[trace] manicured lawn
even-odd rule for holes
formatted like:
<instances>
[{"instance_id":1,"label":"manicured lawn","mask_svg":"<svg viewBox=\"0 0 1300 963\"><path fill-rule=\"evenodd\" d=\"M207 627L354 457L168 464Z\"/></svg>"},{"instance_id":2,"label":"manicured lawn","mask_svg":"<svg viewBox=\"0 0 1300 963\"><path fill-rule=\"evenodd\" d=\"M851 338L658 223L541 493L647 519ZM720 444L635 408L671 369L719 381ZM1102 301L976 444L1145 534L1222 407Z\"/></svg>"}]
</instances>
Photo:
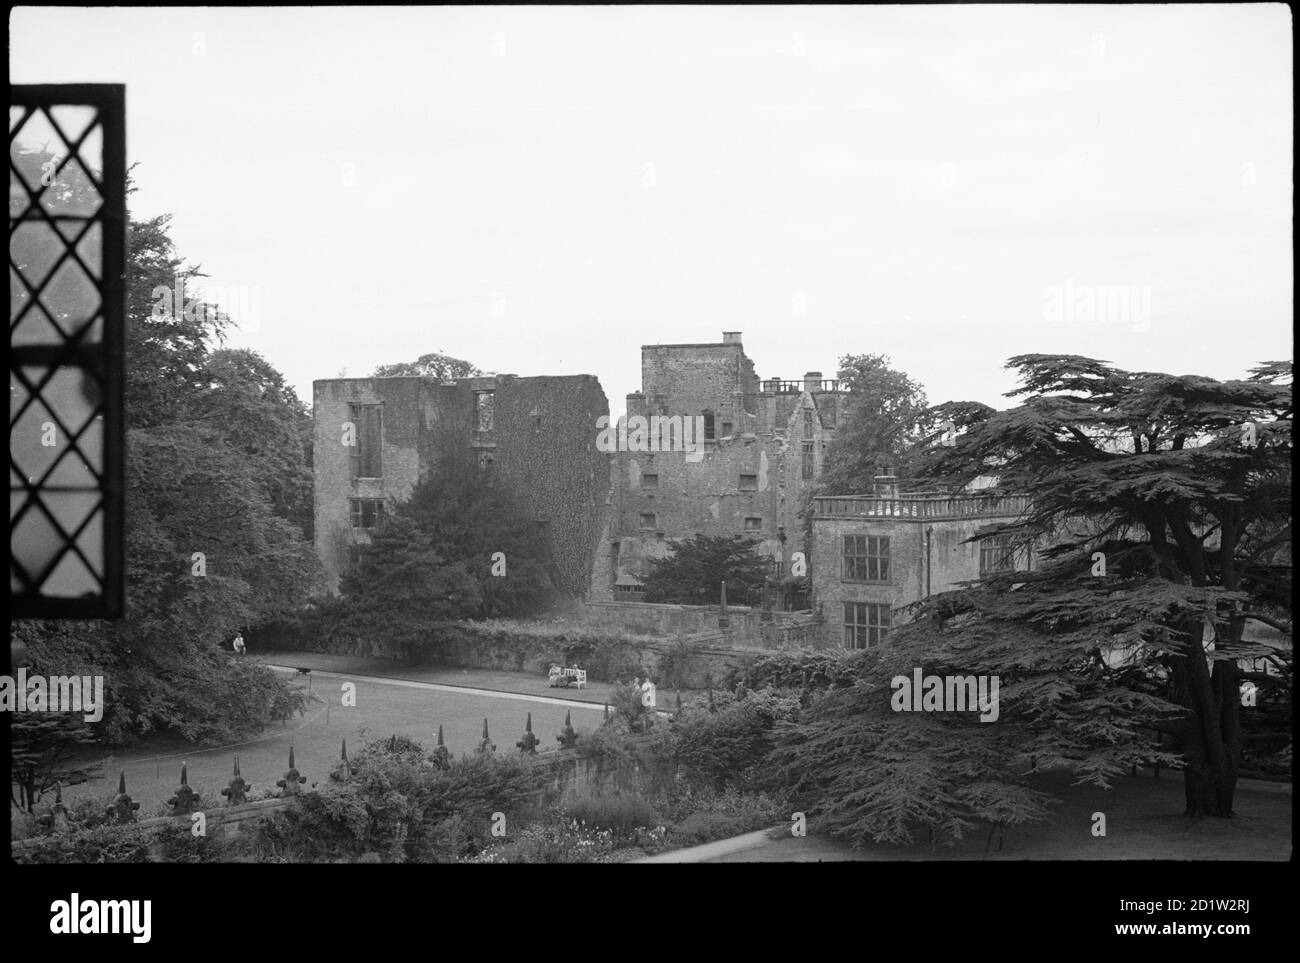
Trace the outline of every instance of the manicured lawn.
<instances>
[{"instance_id":1,"label":"manicured lawn","mask_svg":"<svg viewBox=\"0 0 1300 963\"><path fill-rule=\"evenodd\" d=\"M207 749L161 740L118 754L89 757L103 765L103 779L64 790L65 802L86 794L100 796L116 792L119 771L125 770L129 794L141 804L140 816L151 815L170 797L178 783L182 760L188 764L189 784L214 806L226 802L219 794L231 779L233 756L238 752L242 775L256 789L273 789L287 768L289 744L293 743L298 770L311 783L324 780L339 758L341 740L346 737L351 755L368 739L400 733L433 748L440 723L449 749L458 756L476 749L485 716L498 753L516 753L529 711L541 749L553 749L568 710L575 729L594 728L604 716L601 704L566 707L482 694L413 688L375 680L356 680L356 707L341 706L341 678L315 676L311 685L314 698L306 715L272 727L253 740L240 745ZM544 679L527 688L538 696L568 697L565 690L547 689ZM331 699L328 715L321 698Z\"/></svg>"},{"instance_id":2,"label":"manicured lawn","mask_svg":"<svg viewBox=\"0 0 1300 963\"><path fill-rule=\"evenodd\" d=\"M571 700L590 702L600 705L609 699L616 687L610 682L591 680L585 689L548 687L545 676L537 672L519 672L497 669L467 668L427 665L409 666L397 661L362 657L298 651L273 651L261 650L248 656L269 665L312 668L317 671L348 672L388 678L482 688L499 691L553 696ZM677 690L665 687L658 691L658 708L672 710ZM684 700L703 694L684 689L680 691Z\"/></svg>"}]
</instances>

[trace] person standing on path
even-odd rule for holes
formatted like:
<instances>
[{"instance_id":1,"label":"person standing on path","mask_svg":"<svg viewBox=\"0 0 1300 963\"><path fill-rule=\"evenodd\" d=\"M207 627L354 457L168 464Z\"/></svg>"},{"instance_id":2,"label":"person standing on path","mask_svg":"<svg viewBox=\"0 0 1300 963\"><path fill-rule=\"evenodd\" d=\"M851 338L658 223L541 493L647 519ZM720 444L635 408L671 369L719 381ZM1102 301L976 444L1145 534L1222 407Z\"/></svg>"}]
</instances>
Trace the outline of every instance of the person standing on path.
<instances>
[{"instance_id":1,"label":"person standing on path","mask_svg":"<svg viewBox=\"0 0 1300 963\"><path fill-rule=\"evenodd\" d=\"M245 654L245 643L241 633L237 632L233 642L233 647L236 654L242 656Z\"/></svg>"}]
</instances>

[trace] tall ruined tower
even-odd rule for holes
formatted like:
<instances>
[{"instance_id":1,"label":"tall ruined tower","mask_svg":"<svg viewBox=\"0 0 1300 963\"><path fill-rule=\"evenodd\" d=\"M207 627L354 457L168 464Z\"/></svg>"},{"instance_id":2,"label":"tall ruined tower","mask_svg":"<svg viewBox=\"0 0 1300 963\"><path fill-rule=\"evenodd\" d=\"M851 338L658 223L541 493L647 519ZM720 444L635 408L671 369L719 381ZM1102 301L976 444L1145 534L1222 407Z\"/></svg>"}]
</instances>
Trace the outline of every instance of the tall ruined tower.
<instances>
[{"instance_id":1,"label":"tall ruined tower","mask_svg":"<svg viewBox=\"0 0 1300 963\"><path fill-rule=\"evenodd\" d=\"M809 372L800 381L760 380L744 350L740 332L724 332L720 343L647 345L642 347L642 390L627 397L627 419L661 417L695 418L703 430L702 451L619 451L611 456L609 521L597 547L590 597L597 600L640 599L639 576L645 573L647 560L670 554L672 542L696 535L747 535L759 541L759 549L788 573L792 552L805 551L800 513L836 428L843 418L846 395L835 381L823 380L820 372ZM739 605L752 600L732 599Z\"/></svg>"}]
</instances>

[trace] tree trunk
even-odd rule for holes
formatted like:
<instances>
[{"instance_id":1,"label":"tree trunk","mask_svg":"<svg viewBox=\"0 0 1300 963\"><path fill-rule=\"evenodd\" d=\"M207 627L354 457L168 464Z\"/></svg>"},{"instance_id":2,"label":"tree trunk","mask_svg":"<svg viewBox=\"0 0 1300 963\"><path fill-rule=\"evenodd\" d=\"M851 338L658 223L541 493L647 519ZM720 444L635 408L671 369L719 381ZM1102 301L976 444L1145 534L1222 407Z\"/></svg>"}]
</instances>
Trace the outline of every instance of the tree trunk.
<instances>
[{"instance_id":1,"label":"tree trunk","mask_svg":"<svg viewBox=\"0 0 1300 963\"><path fill-rule=\"evenodd\" d=\"M1238 708L1234 692L1225 699L1230 684L1235 685L1236 662L1218 662L1211 676L1202 647L1202 624L1198 622L1179 627L1187 633L1186 650L1189 654L1177 656L1171 660L1183 701L1190 711L1184 746L1185 761L1184 784L1187 816L1231 818L1241 743Z\"/></svg>"},{"instance_id":2,"label":"tree trunk","mask_svg":"<svg viewBox=\"0 0 1300 963\"><path fill-rule=\"evenodd\" d=\"M1185 815L1191 817L1217 816L1224 815L1219 809L1219 796L1214 769L1209 760L1209 754L1204 732L1198 723L1189 727L1184 754L1186 765L1184 771Z\"/></svg>"}]
</instances>

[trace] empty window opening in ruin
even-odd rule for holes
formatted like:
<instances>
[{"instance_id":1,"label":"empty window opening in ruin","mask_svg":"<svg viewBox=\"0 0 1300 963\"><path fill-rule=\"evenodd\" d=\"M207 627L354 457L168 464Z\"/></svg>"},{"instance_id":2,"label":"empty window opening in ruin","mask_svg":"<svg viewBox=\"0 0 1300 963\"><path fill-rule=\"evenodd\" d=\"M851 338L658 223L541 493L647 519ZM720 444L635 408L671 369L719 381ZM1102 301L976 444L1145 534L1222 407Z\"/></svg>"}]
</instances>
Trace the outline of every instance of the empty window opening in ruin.
<instances>
[{"instance_id":1,"label":"empty window opening in ruin","mask_svg":"<svg viewBox=\"0 0 1300 963\"><path fill-rule=\"evenodd\" d=\"M351 524L354 529L371 530L378 528L384 519L384 504L382 499L364 498L354 498L350 500L351 506Z\"/></svg>"},{"instance_id":2,"label":"empty window opening in ruin","mask_svg":"<svg viewBox=\"0 0 1300 963\"><path fill-rule=\"evenodd\" d=\"M492 431L494 427L494 390L475 391L475 430L482 432ZM540 416L538 416L536 424L540 424Z\"/></svg>"},{"instance_id":3,"label":"empty window opening in ruin","mask_svg":"<svg viewBox=\"0 0 1300 963\"><path fill-rule=\"evenodd\" d=\"M356 427L355 443L352 455L353 478L379 478L383 477L382 456L383 428L383 407L379 404L354 404L350 406L351 418Z\"/></svg>"}]
</instances>

